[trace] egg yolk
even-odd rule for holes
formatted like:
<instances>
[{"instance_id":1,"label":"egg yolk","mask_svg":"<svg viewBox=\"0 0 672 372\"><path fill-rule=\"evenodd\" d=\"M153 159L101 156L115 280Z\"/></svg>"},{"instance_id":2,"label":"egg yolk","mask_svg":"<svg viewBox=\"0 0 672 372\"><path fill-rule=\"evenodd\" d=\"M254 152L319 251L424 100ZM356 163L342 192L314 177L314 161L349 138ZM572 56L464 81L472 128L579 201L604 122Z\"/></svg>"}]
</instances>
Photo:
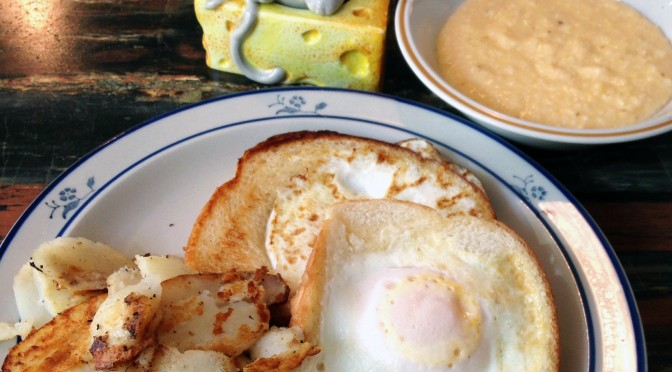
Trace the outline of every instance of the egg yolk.
<instances>
[{"instance_id":1,"label":"egg yolk","mask_svg":"<svg viewBox=\"0 0 672 372\"><path fill-rule=\"evenodd\" d=\"M383 335L384 342L392 346L393 350L411 363L428 367L451 367L472 355L480 343L481 337L481 317L479 304L458 284L437 273L431 272L411 273L392 279L386 278L381 285L375 304L375 316L378 320L379 330Z\"/></svg>"},{"instance_id":2,"label":"egg yolk","mask_svg":"<svg viewBox=\"0 0 672 372\"><path fill-rule=\"evenodd\" d=\"M429 290L414 292L404 293L390 302L391 320L390 328L395 330L401 340L419 344L441 341L447 335L457 333L463 334L462 321L466 316L457 298L453 292L445 291L441 292Z\"/></svg>"}]
</instances>

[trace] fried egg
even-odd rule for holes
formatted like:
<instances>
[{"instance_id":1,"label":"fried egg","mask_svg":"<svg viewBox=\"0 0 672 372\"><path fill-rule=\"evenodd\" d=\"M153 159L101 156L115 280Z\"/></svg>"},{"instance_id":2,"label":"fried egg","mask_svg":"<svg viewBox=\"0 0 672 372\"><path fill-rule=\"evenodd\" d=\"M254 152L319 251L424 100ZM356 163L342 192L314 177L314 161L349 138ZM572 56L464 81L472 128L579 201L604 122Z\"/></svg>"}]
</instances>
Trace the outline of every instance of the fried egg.
<instances>
[{"instance_id":1,"label":"fried egg","mask_svg":"<svg viewBox=\"0 0 672 372\"><path fill-rule=\"evenodd\" d=\"M375 151L354 151L340 150L325 155L321 165L290 178L286 183L277 186L277 196L267 224L265 246L273 268L279 271L292 289L297 287L328 207L334 203L345 200L391 198L418 203L435 209L445 216L471 210L475 207L475 200L462 197L463 188L446 179L444 174L427 171L421 163L399 162L388 162L382 155ZM402 146L417 152L427 159L442 161L437 150L427 141L416 139ZM458 167L451 163L444 163L451 169ZM463 169L459 173L465 175L470 173Z\"/></svg>"},{"instance_id":2,"label":"fried egg","mask_svg":"<svg viewBox=\"0 0 672 372\"><path fill-rule=\"evenodd\" d=\"M511 230L499 222L468 216L441 217L436 211L417 204L386 199L341 202L332 206L318 237L301 285L294 296L292 325L303 328L308 341L317 343L323 351L309 360L303 370L319 369L327 371L497 371L506 370L529 371L551 371L557 368L557 332L554 304L544 275L526 244Z\"/></svg>"},{"instance_id":3,"label":"fried egg","mask_svg":"<svg viewBox=\"0 0 672 372\"><path fill-rule=\"evenodd\" d=\"M381 261L391 263L385 256L364 258L365 264L348 266L329 289L330 296L324 310L324 324L343 325L324 327L321 336L321 347L326 350L324 364L335 370L390 370L437 371L487 370L488 362L496 356L490 341L496 336L492 333L492 318L488 306L478 299L480 292L471 286L476 284L470 279L465 285L461 276L427 268L399 267L380 265Z\"/></svg>"},{"instance_id":4,"label":"fried egg","mask_svg":"<svg viewBox=\"0 0 672 372\"><path fill-rule=\"evenodd\" d=\"M435 367L451 367L455 364L471 357L480 346L482 327L481 308L475 299L471 296L457 283L436 272L408 269L390 269L385 271L374 281L371 299L365 302L366 306L358 328L360 338L375 347L390 345L403 360L408 360L411 364Z\"/></svg>"}]
</instances>

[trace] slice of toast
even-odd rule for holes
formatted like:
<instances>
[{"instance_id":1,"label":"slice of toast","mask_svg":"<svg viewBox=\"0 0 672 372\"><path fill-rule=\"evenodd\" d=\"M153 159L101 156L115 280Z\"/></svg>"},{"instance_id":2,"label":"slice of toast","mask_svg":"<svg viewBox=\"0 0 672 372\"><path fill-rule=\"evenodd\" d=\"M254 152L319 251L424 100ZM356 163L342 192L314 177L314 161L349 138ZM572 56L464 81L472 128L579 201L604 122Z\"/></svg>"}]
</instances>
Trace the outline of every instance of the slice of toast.
<instances>
[{"instance_id":1,"label":"slice of toast","mask_svg":"<svg viewBox=\"0 0 672 372\"><path fill-rule=\"evenodd\" d=\"M551 371L559 369L559 350L556 308L548 282L534 254L523 240L501 222L469 216L442 217L432 209L412 203L393 200L343 201L333 205L323 225L306 268L303 280L292 302L292 325L303 329L307 341L319 345L323 351L304 363L306 368L320 364L323 370L337 369L344 370L427 370L440 367L461 370L484 370Z\"/></svg>"},{"instance_id":2,"label":"slice of toast","mask_svg":"<svg viewBox=\"0 0 672 372\"><path fill-rule=\"evenodd\" d=\"M263 266L271 267L280 273L293 291L297 286L327 207L338 200L385 197L405 199L429 205L439 210L442 215L462 214L494 219L494 212L485 193L480 186L468 180L453 163L422 156L404 147L380 141L325 131L304 131L274 136L246 151L238 163L235 177L218 188L204 207L195 223L185 250L185 263L201 272L222 272L234 267L244 270L251 270Z\"/></svg>"}]
</instances>

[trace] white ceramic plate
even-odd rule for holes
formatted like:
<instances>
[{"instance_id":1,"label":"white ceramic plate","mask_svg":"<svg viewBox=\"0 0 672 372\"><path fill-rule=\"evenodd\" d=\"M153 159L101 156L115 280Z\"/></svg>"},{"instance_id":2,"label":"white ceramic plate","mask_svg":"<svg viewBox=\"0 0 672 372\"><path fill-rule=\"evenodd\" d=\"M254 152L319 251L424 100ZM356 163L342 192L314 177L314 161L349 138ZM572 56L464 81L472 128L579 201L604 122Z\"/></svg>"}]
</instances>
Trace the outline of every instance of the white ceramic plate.
<instances>
[{"instance_id":1,"label":"white ceramic plate","mask_svg":"<svg viewBox=\"0 0 672 372\"><path fill-rule=\"evenodd\" d=\"M550 148L561 148L632 141L658 135L672 130L672 101L645 122L620 128L587 130L562 128L538 124L522 120L496 112L467 97L446 83L440 76L435 45L438 33L446 21L463 1L459 0L399 0L395 14L395 29L397 41L404 57L408 64L421 81L437 96L475 121L503 136L528 145ZM622 0L627 4L636 9L653 22L658 25L666 36L672 40L672 2L668 0Z\"/></svg>"},{"instance_id":2,"label":"white ceramic plate","mask_svg":"<svg viewBox=\"0 0 672 372\"><path fill-rule=\"evenodd\" d=\"M63 235L80 236L104 242L129 254L180 254L197 215L216 187L233 176L236 162L246 149L274 134L305 129L327 129L394 142L413 137L421 137L433 141L448 158L472 170L482 181L499 217L524 237L537 253L557 299L560 326L562 368L568 371L645 369L646 362L642 329L631 289L614 253L595 224L571 195L539 166L503 141L476 126L440 111L404 100L368 93L331 89L308 88L304 89L275 89L233 95L182 109L138 126L91 152L56 179L30 206L0 246L0 296L3 300L0 313L4 321L19 320L13 303L12 278L41 242ZM3 343L0 354L4 358L11 343Z\"/></svg>"}]
</instances>

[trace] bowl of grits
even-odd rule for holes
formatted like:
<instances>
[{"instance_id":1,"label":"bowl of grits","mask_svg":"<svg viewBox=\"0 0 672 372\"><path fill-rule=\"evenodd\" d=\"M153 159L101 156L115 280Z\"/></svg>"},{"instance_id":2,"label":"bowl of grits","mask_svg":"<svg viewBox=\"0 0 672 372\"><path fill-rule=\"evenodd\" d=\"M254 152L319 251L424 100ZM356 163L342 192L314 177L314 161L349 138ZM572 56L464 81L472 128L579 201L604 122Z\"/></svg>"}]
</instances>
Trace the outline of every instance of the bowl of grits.
<instances>
[{"instance_id":1,"label":"bowl of grits","mask_svg":"<svg viewBox=\"0 0 672 372\"><path fill-rule=\"evenodd\" d=\"M672 130L672 21L672 4L667 0L598 0L594 1L512 0L504 2L488 0L399 0L395 16L395 32L401 51L412 70L433 93L474 121L502 136L519 143L546 148L560 148L625 142L647 138Z\"/></svg>"}]
</instances>

